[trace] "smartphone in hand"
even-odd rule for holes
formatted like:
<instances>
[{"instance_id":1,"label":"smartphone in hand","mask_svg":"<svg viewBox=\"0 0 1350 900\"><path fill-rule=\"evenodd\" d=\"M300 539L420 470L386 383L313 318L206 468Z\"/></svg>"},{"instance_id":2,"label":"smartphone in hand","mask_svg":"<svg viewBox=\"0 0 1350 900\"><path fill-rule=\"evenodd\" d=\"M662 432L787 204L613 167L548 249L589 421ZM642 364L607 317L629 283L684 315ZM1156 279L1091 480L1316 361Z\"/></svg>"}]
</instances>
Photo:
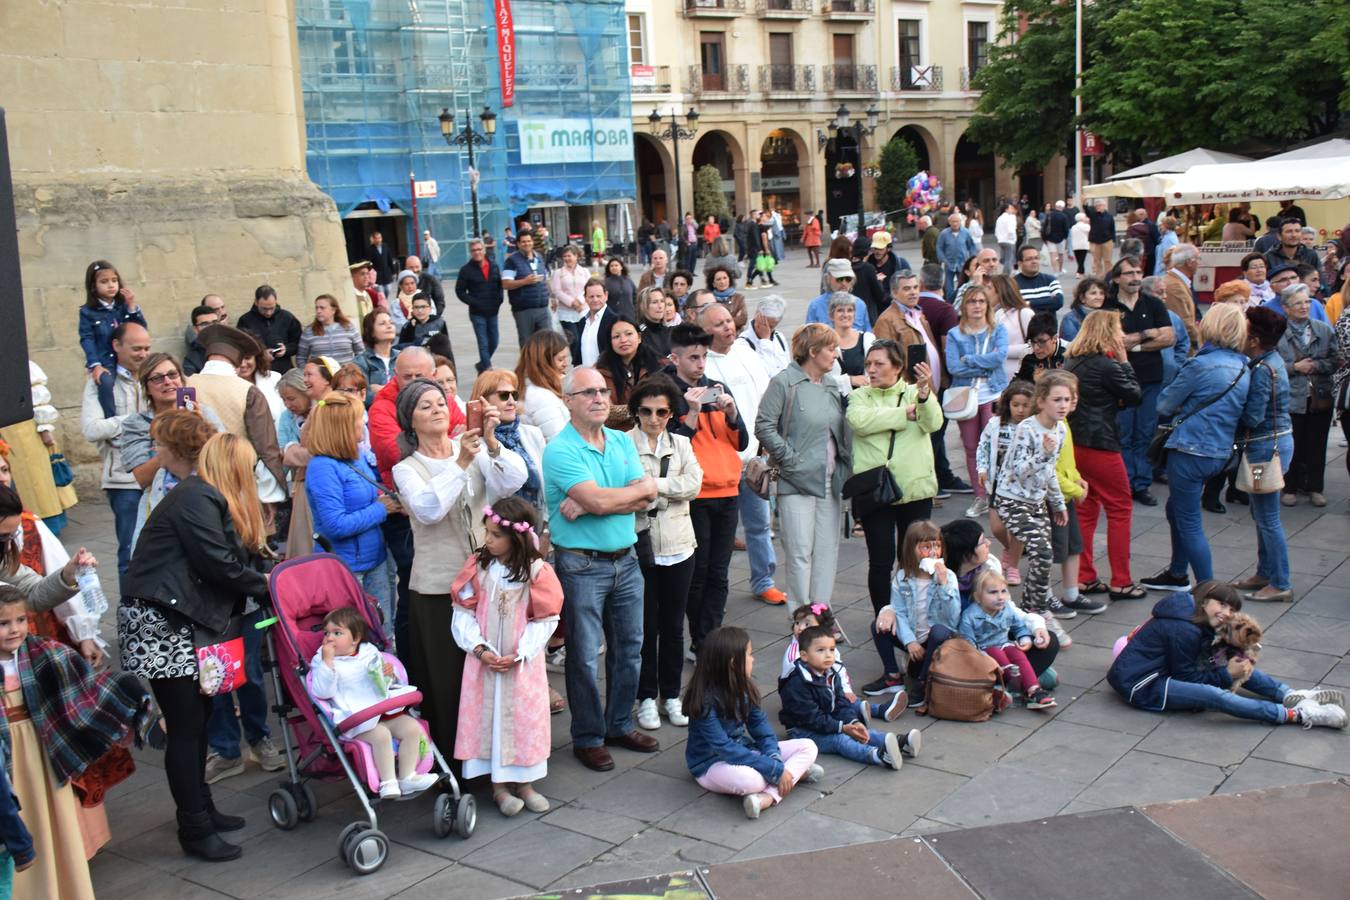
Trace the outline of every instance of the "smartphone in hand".
<instances>
[{"instance_id":1,"label":"smartphone in hand","mask_svg":"<svg viewBox=\"0 0 1350 900\"><path fill-rule=\"evenodd\" d=\"M916 365L927 362L927 348L925 344L915 344L906 346L905 380L912 385L917 380Z\"/></svg>"},{"instance_id":2,"label":"smartphone in hand","mask_svg":"<svg viewBox=\"0 0 1350 900\"><path fill-rule=\"evenodd\" d=\"M476 429L481 433L484 423L484 403L483 399L469 400L466 405L466 430L472 430Z\"/></svg>"},{"instance_id":3,"label":"smartphone in hand","mask_svg":"<svg viewBox=\"0 0 1350 900\"><path fill-rule=\"evenodd\" d=\"M198 410L196 388L190 387L180 387L175 390L175 397L176 407L180 409L185 409L194 411Z\"/></svg>"}]
</instances>

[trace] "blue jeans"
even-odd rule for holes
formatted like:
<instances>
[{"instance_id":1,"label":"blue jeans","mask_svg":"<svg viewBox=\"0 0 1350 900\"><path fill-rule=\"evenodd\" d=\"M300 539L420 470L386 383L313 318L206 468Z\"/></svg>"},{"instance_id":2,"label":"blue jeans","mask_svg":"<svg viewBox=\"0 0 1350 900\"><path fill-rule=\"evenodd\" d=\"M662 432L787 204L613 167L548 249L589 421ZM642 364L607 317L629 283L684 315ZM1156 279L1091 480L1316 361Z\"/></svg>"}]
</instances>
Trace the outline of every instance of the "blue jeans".
<instances>
[{"instance_id":1,"label":"blue jeans","mask_svg":"<svg viewBox=\"0 0 1350 900\"><path fill-rule=\"evenodd\" d=\"M1287 721L1287 713L1281 702L1289 688L1255 668L1242 688L1265 699L1248 698L1218 687L1168 678L1165 690L1164 710L1216 710L1236 717L1282 724Z\"/></svg>"},{"instance_id":2,"label":"blue jeans","mask_svg":"<svg viewBox=\"0 0 1350 900\"><path fill-rule=\"evenodd\" d=\"M385 541L396 572L396 589L397 603L394 610L393 635L396 647L405 650L411 646L409 634L409 582L413 553L413 539L409 520L406 515L390 515L382 525ZM386 638L388 635L388 628L386 623Z\"/></svg>"},{"instance_id":3,"label":"blue jeans","mask_svg":"<svg viewBox=\"0 0 1350 900\"><path fill-rule=\"evenodd\" d=\"M952 302L955 296L956 286L956 280L959 273L958 270L949 268L944 265L944 298L948 303Z\"/></svg>"},{"instance_id":4,"label":"blue jeans","mask_svg":"<svg viewBox=\"0 0 1350 900\"><path fill-rule=\"evenodd\" d=\"M1157 401L1162 388L1161 383L1141 384L1142 393L1140 406L1122 409L1118 415L1118 423L1121 451L1132 492L1149 489L1153 481L1153 468L1147 457L1147 450L1157 428Z\"/></svg>"},{"instance_id":5,"label":"blue jeans","mask_svg":"<svg viewBox=\"0 0 1350 900\"><path fill-rule=\"evenodd\" d=\"M1168 571L1174 575L1184 577L1189 569L1193 571L1197 583L1213 578L1212 560L1210 547L1202 526L1201 497L1205 482L1220 472L1227 460L1199 456L1171 449L1168 454L1167 467L1169 494L1165 508L1171 535L1172 556Z\"/></svg>"},{"instance_id":6,"label":"blue jeans","mask_svg":"<svg viewBox=\"0 0 1350 900\"><path fill-rule=\"evenodd\" d=\"M862 743L845 734L821 734L798 728L792 728L787 731L789 738L797 739L809 739L816 743L819 752L839 755L851 761L876 765L881 763L877 754L885 750L885 733L869 729L867 743Z\"/></svg>"},{"instance_id":7,"label":"blue jeans","mask_svg":"<svg viewBox=\"0 0 1350 900\"><path fill-rule=\"evenodd\" d=\"M1272 586L1282 590L1290 589L1292 585L1286 536L1281 523L1280 491L1263 494L1249 494L1250 512L1257 529L1258 545L1258 561L1257 574L1267 579ZM1277 446L1283 470L1287 472L1293 452L1293 440L1291 435L1284 435L1278 439Z\"/></svg>"},{"instance_id":8,"label":"blue jeans","mask_svg":"<svg viewBox=\"0 0 1350 900\"><path fill-rule=\"evenodd\" d=\"M776 568L776 558L771 539L770 514L769 502L756 495L743 478L739 484L738 508L740 519L744 532L750 569L750 580L752 593L759 594L773 587Z\"/></svg>"},{"instance_id":9,"label":"blue jeans","mask_svg":"<svg viewBox=\"0 0 1350 900\"><path fill-rule=\"evenodd\" d=\"M565 679L571 716L571 735L575 747L599 747L607 736L618 737L633 731L632 708L636 697L640 673L644 610L644 581L634 552L615 560L597 559L555 547L555 569L565 597L563 614L567 647ZM598 683L598 662L602 640L608 646L604 657L607 692L602 703Z\"/></svg>"},{"instance_id":10,"label":"blue jeans","mask_svg":"<svg viewBox=\"0 0 1350 900\"><path fill-rule=\"evenodd\" d=\"M253 626L263 618L263 610L259 609L243 616L243 636L245 652L244 668L247 682L234 691L240 713L236 720L233 701L228 693L212 698L212 712L207 724L207 739L209 748L222 757L233 760L241 757L239 738L241 723L244 735L251 746L270 735L267 720L268 709L261 657L262 633Z\"/></svg>"},{"instance_id":11,"label":"blue jeans","mask_svg":"<svg viewBox=\"0 0 1350 900\"><path fill-rule=\"evenodd\" d=\"M138 489L105 489L105 493L114 516L115 532L118 541L117 562L119 575L124 577L128 568L133 549L133 540L142 491Z\"/></svg>"},{"instance_id":12,"label":"blue jeans","mask_svg":"<svg viewBox=\"0 0 1350 900\"><path fill-rule=\"evenodd\" d=\"M479 373L491 368L492 357L499 344L498 319L497 315L487 316L470 313L469 317L477 343L479 358L476 369Z\"/></svg>"},{"instance_id":13,"label":"blue jeans","mask_svg":"<svg viewBox=\"0 0 1350 900\"><path fill-rule=\"evenodd\" d=\"M395 602L397 575L390 556L387 552L383 562L367 571L359 573L354 573L361 583L363 590L375 600L382 616L382 621L387 625L393 625L396 621Z\"/></svg>"}]
</instances>

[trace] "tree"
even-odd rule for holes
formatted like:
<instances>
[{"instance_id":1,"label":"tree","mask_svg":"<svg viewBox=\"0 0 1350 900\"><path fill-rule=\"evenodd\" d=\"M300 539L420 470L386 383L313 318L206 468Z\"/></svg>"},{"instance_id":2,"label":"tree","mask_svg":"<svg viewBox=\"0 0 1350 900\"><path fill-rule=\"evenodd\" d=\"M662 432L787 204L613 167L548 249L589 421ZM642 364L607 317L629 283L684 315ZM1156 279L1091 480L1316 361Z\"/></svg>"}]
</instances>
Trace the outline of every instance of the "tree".
<instances>
[{"instance_id":1,"label":"tree","mask_svg":"<svg viewBox=\"0 0 1350 900\"><path fill-rule=\"evenodd\" d=\"M903 207L907 181L919 171L918 155L908 140L897 134L882 149L879 161L880 174L875 181L875 194L877 205L885 212L897 210Z\"/></svg>"},{"instance_id":2,"label":"tree","mask_svg":"<svg viewBox=\"0 0 1350 900\"><path fill-rule=\"evenodd\" d=\"M722 175L714 165L706 164L695 170L694 185L694 206L696 218L701 222L710 214L719 217L729 214L729 208L722 186Z\"/></svg>"}]
</instances>

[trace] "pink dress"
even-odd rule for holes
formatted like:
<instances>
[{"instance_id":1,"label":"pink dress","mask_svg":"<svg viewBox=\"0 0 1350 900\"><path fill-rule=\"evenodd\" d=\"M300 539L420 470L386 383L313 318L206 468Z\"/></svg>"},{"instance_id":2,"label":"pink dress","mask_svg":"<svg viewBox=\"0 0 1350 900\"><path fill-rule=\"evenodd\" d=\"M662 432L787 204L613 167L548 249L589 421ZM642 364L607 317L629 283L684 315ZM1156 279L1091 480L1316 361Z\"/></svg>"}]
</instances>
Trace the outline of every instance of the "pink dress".
<instances>
[{"instance_id":1,"label":"pink dress","mask_svg":"<svg viewBox=\"0 0 1350 900\"><path fill-rule=\"evenodd\" d=\"M551 740L548 682L542 650L556 625L562 605L562 589L551 566L539 559L532 565L530 582L511 581L506 567L494 561L484 568L473 555L453 582L454 614L451 626L456 643L468 653L461 691L455 757L464 761L463 777L471 778L490 773L494 782L530 783L546 776ZM492 673L471 653L478 644L486 644L497 654L522 659L506 673Z\"/></svg>"}]
</instances>

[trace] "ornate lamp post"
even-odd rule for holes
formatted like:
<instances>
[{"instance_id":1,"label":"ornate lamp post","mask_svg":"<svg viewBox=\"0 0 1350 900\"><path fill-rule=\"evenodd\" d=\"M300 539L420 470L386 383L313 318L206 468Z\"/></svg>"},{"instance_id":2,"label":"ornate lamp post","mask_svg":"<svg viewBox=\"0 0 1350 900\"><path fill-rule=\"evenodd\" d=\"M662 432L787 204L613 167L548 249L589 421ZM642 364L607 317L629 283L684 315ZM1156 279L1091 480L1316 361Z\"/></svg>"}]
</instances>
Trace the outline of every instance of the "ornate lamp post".
<instances>
[{"instance_id":1,"label":"ornate lamp post","mask_svg":"<svg viewBox=\"0 0 1350 900\"><path fill-rule=\"evenodd\" d=\"M472 210L474 232L473 237L481 237L482 233L479 211L477 186L478 182L477 171L475 167L475 145L486 145L491 143L496 130L496 115L489 107L485 106L479 116L484 133L477 133L472 127L468 111L465 111L464 127L458 132L454 131L455 119L445 107L438 118L442 136L449 146L467 146L469 166L471 170L470 179Z\"/></svg>"},{"instance_id":2,"label":"ornate lamp post","mask_svg":"<svg viewBox=\"0 0 1350 900\"><path fill-rule=\"evenodd\" d=\"M681 181L679 173L680 165L679 144L681 140L691 140L697 135L699 114L692 108L686 115L687 127L681 127L673 108L669 114L669 126L664 127L665 118L654 108L648 117L651 134L659 140L672 142L677 208L675 212L676 224L679 228L684 211L683 207Z\"/></svg>"},{"instance_id":3,"label":"ornate lamp post","mask_svg":"<svg viewBox=\"0 0 1350 900\"><path fill-rule=\"evenodd\" d=\"M863 197L862 178L865 173L875 177L876 170L870 167L864 168L862 161L862 141L864 137L872 135L878 126L880 111L873 102L865 112L865 120L850 121L850 111L846 105L841 105L836 112L836 117L827 124L829 135L817 128L818 147L837 159L842 146L839 137L845 137L851 140L857 158L854 164L853 176L857 178L857 199L858 231L862 234Z\"/></svg>"}]
</instances>

